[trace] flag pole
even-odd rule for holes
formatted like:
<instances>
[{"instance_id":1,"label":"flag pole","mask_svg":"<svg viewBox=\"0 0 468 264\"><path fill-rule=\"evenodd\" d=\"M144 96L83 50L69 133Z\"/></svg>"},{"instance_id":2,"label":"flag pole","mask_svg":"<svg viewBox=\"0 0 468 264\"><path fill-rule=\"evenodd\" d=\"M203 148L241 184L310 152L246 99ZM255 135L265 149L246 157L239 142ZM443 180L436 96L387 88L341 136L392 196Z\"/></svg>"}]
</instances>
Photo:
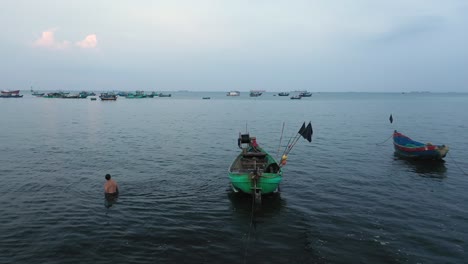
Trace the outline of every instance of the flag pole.
<instances>
[{"instance_id":1,"label":"flag pole","mask_svg":"<svg viewBox=\"0 0 468 264\"><path fill-rule=\"evenodd\" d=\"M277 154L277 159L279 158L279 154L281 146L283 135L285 124L285 122L283 122L281 133L279 144Z\"/></svg>"}]
</instances>

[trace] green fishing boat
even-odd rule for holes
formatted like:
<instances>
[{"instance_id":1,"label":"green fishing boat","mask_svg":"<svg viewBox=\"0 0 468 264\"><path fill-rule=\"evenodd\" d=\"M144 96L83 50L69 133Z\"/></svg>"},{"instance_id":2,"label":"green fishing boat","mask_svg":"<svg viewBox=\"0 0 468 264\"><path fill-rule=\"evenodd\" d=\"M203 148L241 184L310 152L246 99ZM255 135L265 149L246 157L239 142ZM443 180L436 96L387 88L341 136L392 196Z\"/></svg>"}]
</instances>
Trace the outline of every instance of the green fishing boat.
<instances>
[{"instance_id":1,"label":"green fishing boat","mask_svg":"<svg viewBox=\"0 0 468 264\"><path fill-rule=\"evenodd\" d=\"M277 191L282 178L282 172L281 168L276 160L262 148L258 146L253 146L252 141L256 142L256 138L252 138L247 134L241 136L241 144L248 144L245 147L239 146L243 149L233 162L229 169L229 177L234 191L236 192L241 191L247 193L254 193L267 194Z\"/></svg>"},{"instance_id":2,"label":"green fishing boat","mask_svg":"<svg viewBox=\"0 0 468 264\"><path fill-rule=\"evenodd\" d=\"M262 194L266 194L278 192L283 176L282 168L286 163L289 153L300 137L302 136L310 142L312 135L312 128L310 122L307 128L304 123L296 136L290 140L283 153L279 162L265 150L258 145L255 137L252 137L248 134L239 134L238 146L241 150L240 154L236 157L229 168L228 173L231 185L234 192L241 192L253 195L257 202L261 202L261 198ZM281 143L282 136L279 143Z\"/></svg>"}]
</instances>

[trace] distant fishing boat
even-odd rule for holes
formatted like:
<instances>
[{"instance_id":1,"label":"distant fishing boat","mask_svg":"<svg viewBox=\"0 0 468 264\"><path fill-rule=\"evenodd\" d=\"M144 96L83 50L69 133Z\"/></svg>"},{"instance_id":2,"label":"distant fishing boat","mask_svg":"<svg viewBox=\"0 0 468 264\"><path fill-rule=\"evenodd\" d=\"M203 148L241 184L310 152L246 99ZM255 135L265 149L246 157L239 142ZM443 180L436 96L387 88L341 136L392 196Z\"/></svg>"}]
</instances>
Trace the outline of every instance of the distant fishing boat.
<instances>
[{"instance_id":1,"label":"distant fishing boat","mask_svg":"<svg viewBox=\"0 0 468 264\"><path fill-rule=\"evenodd\" d=\"M62 98L67 95L68 95L68 93L60 92L51 92L53 93L48 93L42 97L46 98Z\"/></svg>"},{"instance_id":2,"label":"distant fishing boat","mask_svg":"<svg viewBox=\"0 0 468 264\"><path fill-rule=\"evenodd\" d=\"M40 93L36 91L33 90L31 86L31 94L34 96L41 97L45 95L45 93Z\"/></svg>"},{"instance_id":3,"label":"distant fishing boat","mask_svg":"<svg viewBox=\"0 0 468 264\"><path fill-rule=\"evenodd\" d=\"M158 96L161 97L171 97L171 94L169 94L159 93Z\"/></svg>"},{"instance_id":4,"label":"distant fishing boat","mask_svg":"<svg viewBox=\"0 0 468 264\"><path fill-rule=\"evenodd\" d=\"M209 97L202 97L202 99L212 99Z\"/></svg>"},{"instance_id":5,"label":"distant fishing boat","mask_svg":"<svg viewBox=\"0 0 468 264\"><path fill-rule=\"evenodd\" d=\"M277 94L279 95L277 96L289 96L289 93L287 92L281 92Z\"/></svg>"},{"instance_id":6,"label":"distant fishing boat","mask_svg":"<svg viewBox=\"0 0 468 264\"><path fill-rule=\"evenodd\" d=\"M312 93L311 92L303 91L299 93L299 96L304 97L311 97L312 95Z\"/></svg>"},{"instance_id":7,"label":"distant fishing boat","mask_svg":"<svg viewBox=\"0 0 468 264\"><path fill-rule=\"evenodd\" d=\"M395 152L398 156L405 158L417 159L434 160L439 160L445 157L449 150L448 146L444 145L434 145L430 143L423 143L415 141L399 132L395 130L393 134L393 141Z\"/></svg>"},{"instance_id":8,"label":"distant fishing boat","mask_svg":"<svg viewBox=\"0 0 468 264\"><path fill-rule=\"evenodd\" d=\"M7 90L2 90L0 96L2 98L21 98L24 96L19 94L20 90L15 90L11 91Z\"/></svg>"},{"instance_id":9,"label":"distant fishing boat","mask_svg":"<svg viewBox=\"0 0 468 264\"><path fill-rule=\"evenodd\" d=\"M19 94L20 90L15 90L11 91L7 90L3 90L2 89L1 94Z\"/></svg>"},{"instance_id":10,"label":"distant fishing boat","mask_svg":"<svg viewBox=\"0 0 468 264\"><path fill-rule=\"evenodd\" d=\"M240 92L238 91L231 91L227 93L226 96L240 96Z\"/></svg>"},{"instance_id":11,"label":"distant fishing boat","mask_svg":"<svg viewBox=\"0 0 468 264\"><path fill-rule=\"evenodd\" d=\"M280 163L264 149L257 144L256 137L252 137L248 134L239 134L238 145L241 151L231 164L228 170L228 174L233 192L241 192L253 195L257 202L261 202L261 195L279 191L279 186L283 177L282 167L286 164L287 156L296 143L301 136L305 138L310 142L313 133L311 123L306 127L305 122L297 134L290 142L284 151Z\"/></svg>"},{"instance_id":12,"label":"distant fishing boat","mask_svg":"<svg viewBox=\"0 0 468 264\"><path fill-rule=\"evenodd\" d=\"M251 90L249 96L252 97L258 97L262 95L264 91L262 90Z\"/></svg>"},{"instance_id":13,"label":"distant fishing boat","mask_svg":"<svg viewBox=\"0 0 468 264\"><path fill-rule=\"evenodd\" d=\"M95 96L95 93L92 92L82 91L78 94L80 96L77 98L85 99L89 96Z\"/></svg>"},{"instance_id":14,"label":"distant fishing boat","mask_svg":"<svg viewBox=\"0 0 468 264\"><path fill-rule=\"evenodd\" d=\"M81 98L79 94L65 94L67 95L63 95L62 98L65 99L77 99Z\"/></svg>"},{"instance_id":15,"label":"distant fishing boat","mask_svg":"<svg viewBox=\"0 0 468 264\"><path fill-rule=\"evenodd\" d=\"M294 95L296 96L291 96L290 99L297 100L302 98L302 96L298 95Z\"/></svg>"},{"instance_id":16,"label":"distant fishing boat","mask_svg":"<svg viewBox=\"0 0 468 264\"><path fill-rule=\"evenodd\" d=\"M137 99L149 97L143 92L145 91L138 90L134 93L128 93L125 97L128 99ZM153 97L152 95L151 98Z\"/></svg>"},{"instance_id":17,"label":"distant fishing boat","mask_svg":"<svg viewBox=\"0 0 468 264\"><path fill-rule=\"evenodd\" d=\"M102 94L98 97L100 97L101 101L116 101L117 99L117 95L113 93L100 93Z\"/></svg>"}]
</instances>

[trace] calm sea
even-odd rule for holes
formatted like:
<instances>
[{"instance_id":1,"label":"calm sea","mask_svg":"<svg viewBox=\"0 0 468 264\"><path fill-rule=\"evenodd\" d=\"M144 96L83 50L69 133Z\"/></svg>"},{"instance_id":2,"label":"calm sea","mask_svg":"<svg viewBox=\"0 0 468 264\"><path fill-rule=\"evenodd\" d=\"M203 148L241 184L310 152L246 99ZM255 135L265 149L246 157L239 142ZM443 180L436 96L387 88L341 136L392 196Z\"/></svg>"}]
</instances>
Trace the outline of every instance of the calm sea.
<instances>
[{"instance_id":1,"label":"calm sea","mask_svg":"<svg viewBox=\"0 0 468 264\"><path fill-rule=\"evenodd\" d=\"M26 92L22 99L0 98L1 127L0 132L0 263L458 263L466 263L468 235L468 147L468 94L401 93L387 94L357 93L314 93L313 97L294 100L269 93L251 99L245 91L240 97L227 97L224 92L173 92L171 98L133 99L120 98L114 102L92 101L88 99L56 99L36 98ZM264 197L262 206L252 208L251 196L232 194L226 170L238 153L237 134L248 130L252 136L256 136L259 144L276 156L283 122L285 126L283 140L293 137L304 121L311 121L314 129L312 144L301 139L289 156L280 194ZM390 136L395 129L419 141L449 145L450 151L445 163L425 164L404 161L395 157ZM121 194L117 200L110 204L103 195L104 176L109 172L120 186ZM395 122L388 122L391 113Z\"/></svg>"}]
</instances>

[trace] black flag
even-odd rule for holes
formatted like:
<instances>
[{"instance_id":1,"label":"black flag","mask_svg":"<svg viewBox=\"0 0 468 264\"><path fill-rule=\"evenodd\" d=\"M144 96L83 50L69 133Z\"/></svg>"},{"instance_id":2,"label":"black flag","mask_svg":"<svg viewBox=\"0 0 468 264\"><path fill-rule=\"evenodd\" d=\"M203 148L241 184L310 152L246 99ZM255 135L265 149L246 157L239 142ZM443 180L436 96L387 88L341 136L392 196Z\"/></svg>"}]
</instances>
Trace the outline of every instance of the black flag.
<instances>
[{"instance_id":1,"label":"black flag","mask_svg":"<svg viewBox=\"0 0 468 264\"><path fill-rule=\"evenodd\" d=\"M305 123L305 121L302 126L298 132L301 136L302 135L306 128Z\"/></svg>"},{"instance_id":2,"label":"black flag","mask_svg":"<svg viewBox=\"0 0 468 264\"><path fill-rule=\"evenodd\" d=\"M393 123L393 120L392 113L389 118L390 123Z\"/></svg>"},{"instance_id":3,"label":"black flag","mask_svg":"<svg viewBox=\"0 0 468 264\"><path fill-rule=\"evenodd\" d=\"M310 121L306 128L304 122L303 127L302 126L299 132L301 136L302 135L304 139L308 140L310 143L312 139L312 136L313 132L311 123Z\"/></svg>"}]
</instances>

